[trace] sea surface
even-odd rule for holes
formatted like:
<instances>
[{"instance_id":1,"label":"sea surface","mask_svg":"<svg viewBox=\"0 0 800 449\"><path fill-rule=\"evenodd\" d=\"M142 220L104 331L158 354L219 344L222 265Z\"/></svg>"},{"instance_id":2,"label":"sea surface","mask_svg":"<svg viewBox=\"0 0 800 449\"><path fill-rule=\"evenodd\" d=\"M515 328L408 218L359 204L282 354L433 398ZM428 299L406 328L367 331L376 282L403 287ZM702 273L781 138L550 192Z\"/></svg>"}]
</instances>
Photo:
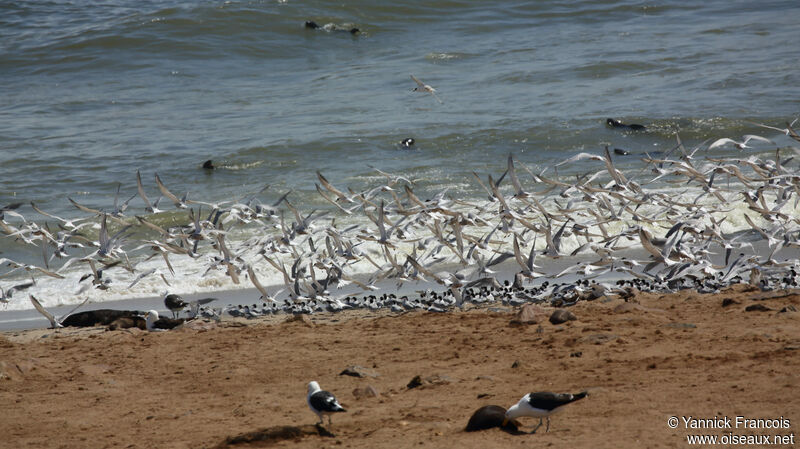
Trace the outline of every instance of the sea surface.
<instances>
[{"instance_id":1,"label":"sea surface","mask_svg":"<svg viewBox=\"0 0 800 449\"><path fill-rule=\"evenodd\" d=\"M501 176L509 154L536 174L580 152L600 154L606 145L630 153L614 160L627 173L641 169L643 154L662 155L674 149L678 136L689 150L723 137L739 140L747 133L770 138L775 144L753 141L744 150L728 144L702 157L768 157L781 147L789 157L797 144L779 131L754 126L754 122L780 128L800 115L798 55L800 5L795 1L470 1L160 1L6 1L0 2L0 205L23 202L17 212L26 219L55 228L55 221L33 211L29 203L62 218L87 216L68 201L107 211L131 197L125 216L147 215L136 188L137 169L151 201L159 197L154 174L175 194L211 204L253 195L269 204L290 190L289 201L304 212L333 209L316 193L317 170L340 189L360 190L383 182L375 168L413 179L417 195L424 198L446 190L450 197L468 200L487 198L472 174ZM89 267L75 264L69 282L38 275L35 290L46 305L75 304L90 295L93 303L161 293L168 288L154 278L128 290L129 278L108 290L77 293L76 277ZM173 279L169 290L187 294L235 287L223 275L207 280L201 272ZM0 257L42 265L41 257L10 237L0 238ZM605 126L607 117L647 126L647 132L627 132ZM588 160L560 166L560 175L590 172ZM413 92L412 74L435 88L441 103L428 93ZM1 307L15 311L32 307L24 293ZM31 276L18 270L0 279L5 289ZM160 204L169 217L151 218L164 225L178 213L165 197ZM416 140L412 149L399 148L398 142L409 137ZM264 272L265 282L280 283L278 275ZM19 225L22 219L6 213L6 221ZM217 170L200 168L205 160L212 160ZM320 29L305 28L305 21L316 21ZM175 265L195 263L174 257Z\"/></svg>"}]
</instances>

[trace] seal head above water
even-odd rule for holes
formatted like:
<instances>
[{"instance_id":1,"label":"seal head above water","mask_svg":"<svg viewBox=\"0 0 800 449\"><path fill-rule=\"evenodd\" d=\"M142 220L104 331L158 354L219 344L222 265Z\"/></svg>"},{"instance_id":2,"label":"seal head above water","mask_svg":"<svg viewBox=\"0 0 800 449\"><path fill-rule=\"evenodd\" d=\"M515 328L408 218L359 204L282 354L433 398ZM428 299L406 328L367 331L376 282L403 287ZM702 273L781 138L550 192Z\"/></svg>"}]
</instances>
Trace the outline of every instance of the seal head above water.
<instances>
[{"instance_id":1,"label":"seal head above water","mask_svg":"<svg viewBox=\"0 0 800 449\"><path fill-rule=\"evenodd\" d=\"M614 128L628 129L636 131L645 131L646 127L642 125L638 124L625 124L618 120L611 118L607 118L606 124L611 127Z\"/></svg>"}]
</instances>

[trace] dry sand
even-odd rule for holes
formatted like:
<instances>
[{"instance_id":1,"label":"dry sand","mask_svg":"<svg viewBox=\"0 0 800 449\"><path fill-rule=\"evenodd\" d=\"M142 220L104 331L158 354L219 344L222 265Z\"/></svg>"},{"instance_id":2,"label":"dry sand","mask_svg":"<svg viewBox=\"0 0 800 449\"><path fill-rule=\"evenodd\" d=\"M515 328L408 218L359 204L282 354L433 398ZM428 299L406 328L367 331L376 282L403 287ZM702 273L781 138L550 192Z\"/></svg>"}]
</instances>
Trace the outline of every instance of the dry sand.
<instances>
[{"instance_id":1,"label":"dry sand","mask_svg":"<svg viewBox=\"0 0 800 449\"><path fill-rule=\"evenodd\" d=\"M547 321L551 309L540 308L538 324L511 326L514 311L469 310L445 314L418 312L393 317L357 313L321 316L287 323L284 318L261 322L205 324L198 328L152 333L137 330L107 331L101 328L78 330L7 332L0 339L0 448L71 448L330 447L375 448L432 447L452 448L567 447L603 448L687 447L686 433L790 435L800 427L799 375L800 371L800 312L778 312L789 305L800 310L800 291L763 293L740 285L721 294L639 294L627 302L617 298L603 298L569 308L579 319L556 326ZM471 433L462 431L473 411L488 403L509 407L525 393L540 390L563 392L590 391L590 396L569 406L553 417L550 431L515 436L495 429ZM333 416L333 437L309 435L227 446L227 438L291 425L307 431L317 420L305 403L306 385L311 379L335 393L348 412ZM773 430L692 430L668 428L669 416L787 418L792 428ZM338 374L350 365L361 365L378 377L351 377ZM363 397L354 391L371 385L379 396ZM406 386L417 374L426 381L412 390ZM523 430L531 431L538 419L522 418ZM769 311L745 311L751 305L764 305ZM726 297L736 301L723 308Z\"/></svg>"}]
</instances>

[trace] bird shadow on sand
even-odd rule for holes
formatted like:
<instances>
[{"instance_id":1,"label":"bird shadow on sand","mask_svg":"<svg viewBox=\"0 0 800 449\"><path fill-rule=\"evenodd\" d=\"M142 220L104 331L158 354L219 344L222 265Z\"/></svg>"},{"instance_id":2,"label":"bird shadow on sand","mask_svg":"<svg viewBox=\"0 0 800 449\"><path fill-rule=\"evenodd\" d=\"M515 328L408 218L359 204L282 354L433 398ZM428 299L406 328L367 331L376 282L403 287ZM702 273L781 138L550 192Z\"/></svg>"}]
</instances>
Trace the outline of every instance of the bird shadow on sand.
<instances>
[{"instance_id":1,"label":"bird shadow on sand","mask_svg":"<svg viewBox=\"0 0 800 449\"><path fill-rule=\"evenodd\" d=\"M315 425L291 426L275 426L234 436L228 437L215 448L220 449L235 447L241 445L246 445L246 447L268 447L287 440L296 440L310 436L335 437L333 433L321 425Z\"/></svg>"}]
</instances>

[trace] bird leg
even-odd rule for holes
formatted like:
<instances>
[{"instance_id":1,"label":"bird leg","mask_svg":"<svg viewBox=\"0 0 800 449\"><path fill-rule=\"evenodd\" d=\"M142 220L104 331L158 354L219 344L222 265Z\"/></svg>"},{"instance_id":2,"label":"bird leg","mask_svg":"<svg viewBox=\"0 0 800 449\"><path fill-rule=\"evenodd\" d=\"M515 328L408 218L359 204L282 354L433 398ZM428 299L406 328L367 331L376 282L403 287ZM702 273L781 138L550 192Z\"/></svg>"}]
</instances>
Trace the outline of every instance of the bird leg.
<instances>
[{"instance_id":1,"label":"bird leg","mask_svg":"<svg viewBox=\"0 0 800 449\"><path fill-rule=\"evenodd\" d=\"M547 420L546 432L549 432L550 421L550 417L548 415Z\"/></svg>"},{"instance_id":2,"label":"bird leg","mask_svg":"<svg viewBox=\"0 0 800 449\"><path fill-rule=\"evenodd\" d=\"M539 423L531 432L532 434L537 432L541 426L543 422L541 417Z\"/></svg>"}]
</instances>

